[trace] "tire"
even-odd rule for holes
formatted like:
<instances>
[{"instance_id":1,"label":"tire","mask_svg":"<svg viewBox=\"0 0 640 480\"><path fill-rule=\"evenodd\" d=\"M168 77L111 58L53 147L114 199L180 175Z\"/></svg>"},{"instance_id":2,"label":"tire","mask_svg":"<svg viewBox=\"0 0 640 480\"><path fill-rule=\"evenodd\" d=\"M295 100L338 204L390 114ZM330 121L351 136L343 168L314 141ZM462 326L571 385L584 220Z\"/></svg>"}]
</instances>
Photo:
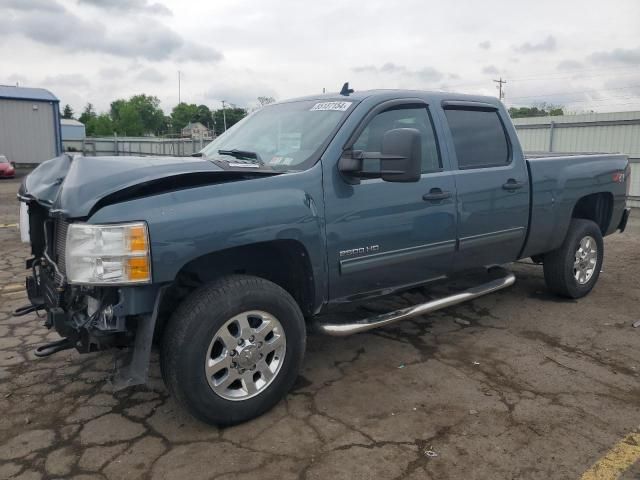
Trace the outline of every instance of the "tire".
<instances>
[{"instance_id":1,"label":"tire","mask_svg":"<svg viewBox=\"0 0 640 480\"><path fill-rule=\"evenodd\" d=\"M545 282L548 288L553 292L561 296L576 299L587 295L593 288L598 280L604 257L604 247L602 235L600 229L596 223L590 220L582 219L572 219L566 238L559 248L544 255L544 261L543 266ZM579 252L581 256L591 249L583 245L580 253L581 242L586 242L589 238L595 243L596 253L592 252L586 256L592 259L591 262L585 260L580 262L579 269L585 269L580 274L580 281L576 277L576 271L574 267Z\"/></svg>"},{"instance_id":2,"label":"tire","mask_svg":"<svg viewBox=\"0 0 640 480\"><path fill-rule=\"evenodd\" d=\"M161 348L161 367L163 378L171 394L198 419L207 423L222 426L238 424L260 415L275 406L293 386L303 359L306 341L305 321L299 307L293 298L284 289L265 279L242 275L231 275L205 285L192 293L181 303L171 317L163 334ZM252 329L259 321L269 325L261 330ZM255 333L248 339L246 331ZM243 346L235 344L243 338ZM273 353L267 353L273 347Z\"/></svg>"}]
</instances>

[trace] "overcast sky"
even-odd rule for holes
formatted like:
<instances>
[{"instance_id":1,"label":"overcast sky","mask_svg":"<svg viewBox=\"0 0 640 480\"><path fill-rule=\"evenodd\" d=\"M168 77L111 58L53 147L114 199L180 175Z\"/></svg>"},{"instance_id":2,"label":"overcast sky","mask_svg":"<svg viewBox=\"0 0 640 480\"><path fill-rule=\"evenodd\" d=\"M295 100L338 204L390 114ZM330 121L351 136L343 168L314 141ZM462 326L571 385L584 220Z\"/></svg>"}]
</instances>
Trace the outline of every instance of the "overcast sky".
<instances>
[{"instance_id":1,"label":"overcast sky","mask_svg":"<svg viewBox=\"0 0 640 480\"><path fill-rule=\"evenodd\" d=\"M338 89L348 79L353 89L390 88L434 89L498 95L493 79L504 77L507 105L525 105L543 101L564 105L575 111L592 110L601 111L640 110L640 2L636 0L596 1L525 1L325 0L321 1L287 0L0 0L0 83L47 88L79 112L88 101L104 111L113 99L143 93L158 96L166 113L178 102L178 71L182 72L182 101L219 108L221 99L242 106L251 106L260 94L280 99Z\"/></svg>"}]
</instances>

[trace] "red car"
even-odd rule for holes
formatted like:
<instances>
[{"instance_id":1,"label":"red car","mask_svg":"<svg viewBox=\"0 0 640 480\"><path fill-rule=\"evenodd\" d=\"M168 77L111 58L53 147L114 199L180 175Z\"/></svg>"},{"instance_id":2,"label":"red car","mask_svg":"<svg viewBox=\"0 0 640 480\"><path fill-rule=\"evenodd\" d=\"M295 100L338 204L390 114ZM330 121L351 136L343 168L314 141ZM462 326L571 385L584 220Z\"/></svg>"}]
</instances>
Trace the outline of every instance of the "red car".
<instances>
[{"instance_id":1,"label":"red car","mask_svg":"<svg viewBox=\"0 0 640 480\"><path fill-rule=\"evenodd\" d=\"M4 155L0 155L0 178L13 178L15 175L15 170L14 166L10 163Z\"/></svg>"}]
</instances>

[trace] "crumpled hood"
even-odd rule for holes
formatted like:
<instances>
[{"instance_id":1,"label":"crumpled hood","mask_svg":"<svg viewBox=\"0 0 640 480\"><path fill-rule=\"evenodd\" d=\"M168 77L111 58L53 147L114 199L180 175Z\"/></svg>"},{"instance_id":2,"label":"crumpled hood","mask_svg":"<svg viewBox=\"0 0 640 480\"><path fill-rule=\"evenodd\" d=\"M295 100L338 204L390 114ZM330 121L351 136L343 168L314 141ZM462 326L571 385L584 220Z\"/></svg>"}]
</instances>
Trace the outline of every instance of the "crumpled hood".
<instances>
[{"instance_id":1,"label":"crumpled hood","mask_svg":"<svg viewBox=\"0 0 640 480\"><path fill-rule=\"evenodd\" d=\"M47 207L54 213L73 218L88 216L95 205L104 198L134 186L172 177L179 177L184 175L221 174L229 173L210 161L199 157L133 157L127 156L105 157L87 157L64 154L58 157L44 162L31 172L23 181L19 194L22 198L34 200Z\"/></svg>"}]
</instances>

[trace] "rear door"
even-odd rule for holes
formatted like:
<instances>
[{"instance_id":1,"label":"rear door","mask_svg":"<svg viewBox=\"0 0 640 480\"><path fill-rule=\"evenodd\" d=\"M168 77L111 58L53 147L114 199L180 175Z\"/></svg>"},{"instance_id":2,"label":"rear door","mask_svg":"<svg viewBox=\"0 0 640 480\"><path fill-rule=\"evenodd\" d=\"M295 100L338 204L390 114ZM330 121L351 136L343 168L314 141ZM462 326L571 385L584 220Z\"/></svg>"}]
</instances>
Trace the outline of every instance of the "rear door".
<instances>
[{"instance_id":1,"label":"rear door","mask_svg":"<svg viewBox=\"0 0 640 480\"><path fill-rule=\"evenodd\" d=\"M362 179L359 184L350 184L337 170L337 157L330 162L323 162L325 189L325 206L328 262L330 278L330 299L334 302L380 294L400 287L423 282L450 273L452 269L456 238L455 184L452 172L440 151L431 115L425 102L408 100L387 102L374 108L354 133L350 148L380 153L383 135L388 131L397 128L415 128L420 132L422 140L422 174L419 182L399 183L387 182L380 179Z\"/></svg>"},{"instance_id":2,"label":"rear door","mask_svg":"<svg viewBox=\"0 0 640 480\"><path fill-rule=\"evenodd\" d=\"M529 215L529 185L525 161L518 148L515 154L505 126L508 119L501 118L504 112L489 104L451 101L443 103L444 122L449 131L448 143L455 165L455 179L457 191L458 225L458 248L454 264L455 270L510 262L516 260L524 243Z\"/></svg>"}]
</instances>

